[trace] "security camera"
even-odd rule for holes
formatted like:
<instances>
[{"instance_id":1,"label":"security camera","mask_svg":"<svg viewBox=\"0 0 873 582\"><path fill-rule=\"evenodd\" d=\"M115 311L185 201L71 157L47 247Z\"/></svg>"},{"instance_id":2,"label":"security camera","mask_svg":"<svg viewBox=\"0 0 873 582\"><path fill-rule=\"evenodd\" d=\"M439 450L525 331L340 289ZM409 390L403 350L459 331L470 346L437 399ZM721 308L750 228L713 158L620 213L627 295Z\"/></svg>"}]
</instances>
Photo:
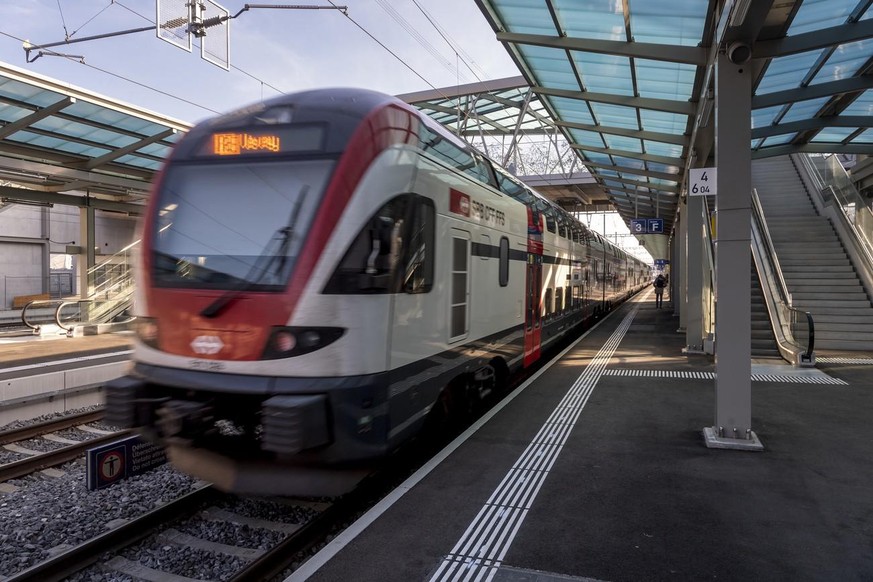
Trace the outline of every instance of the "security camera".
<instances>
[{"instance_id":1,"label":"security camera","mask_svg":"<svg viewBox=\"0 0 873 582\"><path fill-rule=\"evenodd\" d=\"M730 44L727 49L727 56L731 63L738 65L745 64L751 59L752 53L751 46L744 42L737 41Z\"/></svg>"}]
</instances>

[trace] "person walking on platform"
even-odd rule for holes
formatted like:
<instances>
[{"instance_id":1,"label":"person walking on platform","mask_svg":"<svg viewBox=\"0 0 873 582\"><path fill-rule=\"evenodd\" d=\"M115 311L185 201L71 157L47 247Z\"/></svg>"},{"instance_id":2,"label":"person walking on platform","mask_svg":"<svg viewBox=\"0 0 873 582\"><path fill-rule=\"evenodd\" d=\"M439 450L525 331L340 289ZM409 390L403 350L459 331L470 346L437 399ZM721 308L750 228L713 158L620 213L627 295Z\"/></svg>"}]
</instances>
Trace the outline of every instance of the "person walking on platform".
<instances>
[{"instance_id":1,"label":"person walking on platform","mask_svg":"<svg viewBox=\"0 0 873 582\"><path fill-rule=\"evenodd\" d=\"M666 287L666 280L663 274L659 273L654 280L653 285L655 292L656 309L660 309L662 307L663 297L664 288Z\"/></svg>"}]
</instances>

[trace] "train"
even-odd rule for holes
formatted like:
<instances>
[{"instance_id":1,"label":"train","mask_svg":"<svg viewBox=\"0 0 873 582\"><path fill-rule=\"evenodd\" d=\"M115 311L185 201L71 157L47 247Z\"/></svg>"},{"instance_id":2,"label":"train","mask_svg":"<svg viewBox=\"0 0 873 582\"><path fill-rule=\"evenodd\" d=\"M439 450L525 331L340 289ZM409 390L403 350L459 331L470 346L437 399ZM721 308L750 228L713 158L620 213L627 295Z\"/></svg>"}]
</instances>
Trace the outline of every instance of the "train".
<instances>
[{"instance_id":1,"label":"train","mask_svg":"<svg viewBox=\"0 0 873 582\"><path fill-rule=\"evenodd\" d=\"M136 267L135 344L131 372L105 386L106 420L164 445L173 465L226 491L248 494L340 495L350 489L428 425L443 426L466 416L484 399L504 388L514 375L536 364L543 351L651 283L650 266L627 254L427 116L393 96L362 89L316 89L282 96L201 122L180 139L156 176L141 226L142 242Z\"/></svg>"}]
</instances>

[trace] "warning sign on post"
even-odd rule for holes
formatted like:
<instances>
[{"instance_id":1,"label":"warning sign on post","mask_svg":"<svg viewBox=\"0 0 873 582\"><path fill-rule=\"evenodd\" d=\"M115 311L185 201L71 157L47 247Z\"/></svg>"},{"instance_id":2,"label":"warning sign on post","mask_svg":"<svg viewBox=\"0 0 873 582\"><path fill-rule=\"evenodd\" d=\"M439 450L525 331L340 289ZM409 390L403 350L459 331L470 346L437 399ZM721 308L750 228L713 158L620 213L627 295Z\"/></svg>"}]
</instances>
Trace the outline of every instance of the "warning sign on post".
<instances>
[{"instance_id":1,"label":"warning sign on post","mask_svg":"<svg viewBox=\"0 0 873 582\"><path fill-rule=\"evenodd\" d=\"M688 196L716 195L717 191L717 168L712 167L710 168L704 168L690 169L689 173Z\"/></svg>"},{"instance_id":2,"label":"warning sign on post","mask_svg":"<svg viewBox=\"0 0 873 582\"><path fill-rule=\"evenodd\" d=\"M140 436L134 436L88 450L86 454L86 472L87 486L89 490L95 490L111 485L120 480L143 473L166 462L167 458L163 448L145 441Z\"/></svg>"}]
</instances>

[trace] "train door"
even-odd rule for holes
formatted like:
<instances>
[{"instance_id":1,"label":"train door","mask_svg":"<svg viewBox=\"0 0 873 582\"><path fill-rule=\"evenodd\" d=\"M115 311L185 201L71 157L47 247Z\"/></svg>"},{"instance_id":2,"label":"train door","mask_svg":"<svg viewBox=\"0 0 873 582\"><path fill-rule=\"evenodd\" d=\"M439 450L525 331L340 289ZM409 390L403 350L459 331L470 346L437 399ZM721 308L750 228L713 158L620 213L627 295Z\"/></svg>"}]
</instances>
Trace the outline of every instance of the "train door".
<instances>
[{"instance_id":1,"label":"train door","mask_svg":"<svg viewBox=\"0 0 873 582\"><path fill-rule=\"evenodd\" d=\"M451 267L451 277L450 282L451 286L449 298L449 342L454 342L463 339L468 335L470 311L469 307L470 289L470 233L452 228Z\"/></svg>"},{"instance_id":2,"label":"train door","mask_svg":"<svg viewBox=\"0 0 873 582\"><path fill-rule=\"evenodd\" d=\"M542 308L541 304L543 253L542 230L542 215L528 206L528 240L525 289L524 357L522 364L526 367L537 361L540 357L541 343Z\"/></svg>"},{"instance_id":3,"label":"train door","mask_svg":"<svg viewBox=\"0 0 873 582\"><path fill-rule=\"evenodd\" d=\"M526 272L525 322L524 331L524 366L527 367L539 359L541 343L541 327L542 309L541 304L542 274L542 254L528 253L528 258Z\"/></svg>"}]
</instances>

